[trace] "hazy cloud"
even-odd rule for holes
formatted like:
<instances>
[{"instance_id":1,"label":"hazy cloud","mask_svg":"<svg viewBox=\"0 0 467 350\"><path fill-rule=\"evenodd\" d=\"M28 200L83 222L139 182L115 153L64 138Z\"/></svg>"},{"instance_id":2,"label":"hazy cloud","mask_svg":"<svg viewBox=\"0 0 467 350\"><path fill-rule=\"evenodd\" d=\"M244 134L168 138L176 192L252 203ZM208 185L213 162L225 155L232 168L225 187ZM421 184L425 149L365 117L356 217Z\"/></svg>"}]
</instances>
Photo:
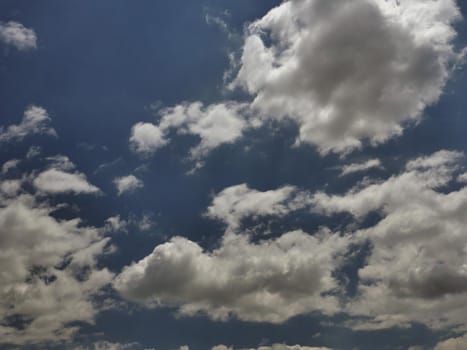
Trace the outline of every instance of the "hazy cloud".
<instances>
[{"instance_id":1,"label":"hazy cloud","mask_svg":"<svg viewBox=\"0 0 467 350\"><path fill-rule=\"evenodd\" d=\"M133 192L138 189L143 187L144 185L142 181L133 175L127 175L129 176L119 177L114 179L114 183L117 189L118 195L122 195L124 193L129 193Z\"/></svg>"},{"instance_id":2,"label":"hazy cloud","mask_svg":"<svg viewBox=\"0 0 467 350\"><path fill-rule=\"evenodd\" d=\"M37 38L36 34L33 29L27 28L20 23L14 21L4 22L0 22L0 42L16 47L19 50L28 50L37 48Z\"/></svg>"},{"instance_id":3,"label":"hazy cloud","mask_svg":"<svg viewBox=\"0 0 467 350\"><path fill-rule=\"evenodd\" d=\"M23 119L20 124L15 125L11 125L6 128L0 127L0 142L19 141L31 134L46 134L56 136L56 133L54 129L48 126L50 118L47 112L44 108L37 106L30 106L25 110Z\"/></svg>"}]
</instances>

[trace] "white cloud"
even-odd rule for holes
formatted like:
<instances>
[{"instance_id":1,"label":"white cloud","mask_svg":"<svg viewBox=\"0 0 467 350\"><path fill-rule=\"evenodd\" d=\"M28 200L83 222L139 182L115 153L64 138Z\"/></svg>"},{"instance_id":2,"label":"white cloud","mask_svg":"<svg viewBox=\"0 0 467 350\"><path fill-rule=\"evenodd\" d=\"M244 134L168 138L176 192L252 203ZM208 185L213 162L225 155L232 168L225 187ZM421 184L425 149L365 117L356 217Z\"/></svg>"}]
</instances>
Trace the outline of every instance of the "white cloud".
<instances>
[{"instance_id":1,"label":"white cloud","mask_svg":"<svg viewBox=\"0 0 467 350\"><path fill-rule=\"evenodd\" d=\"M235 141L242 136L242 132L248 125L245 119L242 115L242 110L246 108L246 105L233 102L210 105L206 107L199 102L181 104L174 107L165 109L161 111L161 121L156 125L149 123L138 123L133 126L130 141L132 148L137 152L143 154L149 154L154 152L165 145L169 142L169 131L174 128L178 134L188 134L198 136L200 140L199 144L191 149L191 157L198 160L203 158L208 153L222 144L231 143Z\"/></svg>"},{"instance_id":2,"label":"white cloud","mask_svg":"<svg viewBox=\"0 0 467 350\"><path fill-rule=\"evenodd\" d=\"M95 186L88 182L85 175L78 172L70 173L57 169L53 168L41 172L33 181L35 188L42 192L51 194L66 193L74 193L78 194L85 193L98 193L100 190Z\"/></svg>"},{"instance_id":3,"label":"white cloud","mask_svg":"<svg viewBox=\"0 0 467 350\"><path fill-rule=\"evenodd\" d=\"M449 191L447 185L455 180L464 156L461 152L441 151L427 157L421 157L407 163L405 170L400 174L378 183L360 185L343 195L328 195L318 192L314 197L315 211L330 215L340 212L349 212L359 220L376 211L383 217L376 225L356 231L356 236L363 241L368 239L373 247L365 266L359 270L360 283L358 297L347 305L347 311L352 314L371 317L367 321L354 323L355 328L361 329L384 328L396 326L406 326L414 320L436 328L457 325L467 326L465 316L467 312L467 237L464 232L467 225L467 187Z\"/></svg>"},{"instance_id":4,"label":"white cloud","mask_svg":"<svg viewBox=\"0 0 467 350\"><path fill-rule=\"evenodd\" d=\"M453 338L448 339L437 344L434 350L463 350L467 349L467 334L461 337Z\"/></svg>"},{"instance_id":5,"label":"white cloud","mask_svg":"<svg viewBox=\"0 0 467 350\"><path fill-rule=\"evenodd\" d=\"M163 133L160 128L150 123L143 123L141 122L134 125L131 132L130 141L131 146L135 152L142 154L150 154L154 152L165 145L167 141L164 137Z\"/></svg>"},{"instance_id":6,"label":"white cloud","mask_svg":"<svg viewBox=\"0 0 467 350\"><path fill-rule=\"evenodd\" d=\"M177 306L180 314L190 316L202 312L217 320L224 320L233 315L241 320L276 323L283 322L294 316L315 311L331 314L339 310L338 302L335 296L322 294L338 289L338 284L332 274L341 261L343 253L349 242L348 238L334 235L324 231L312 236L300 231L288 232L277 239L254 243L245 235L225 234L219 247L211 251L205 251L196 243L181 237L174 237L168 242L156 247L153 252L143 259L125 268L115 281L114 285L123 297L152 307L165 306Z\"/></svg>"},{"instance_id":7,"label":"white cloud","mask_svg":"<svg viewBox=\"0 0 467 350\"><path fill-rule=\"evenodd\" d=\"M308 204L305 193L298 191L294 186L286 186L278 189L263 192L251 189L245 184L242 184L226 188L215 196L206 214L210 218L222 220L228 225L229 229L238 229L242 220L247 217L274 216L278 217L283 216L295 210L302 208Z\"/></svg>"},{"instance_id":8,"label":"white cloud","mask_svg":"<svg viewBox=\"0 0 467 350\"><path fill-rule=\"evenodd\" d=\"M365 171L371 169L377 168L381 168L382 166L381 161L378 159L371 159L367 161L362 163L356 163L344 165L341 170L341 172L340 176L344 176L352 173Z\"/></svg>"},{"instance_id":9,"label":"white cloud","mask_svg":"<svg viewBox=\"0 0 467 350\"><path fill-rule=\"evenodd\" d=\"M115 215L117 216L110 217L106 220L106 224L105 228L104 228L106 232L112 231L115 232L126 232L127 230L128 222L125 220L121 219L120 215Z\"/></svg>"},{"instance_id":10,"label":"white cloud","mask_svg":"<svg viewBox=\"0 0 467 350\"><path fill-rule=\"evenodd\" d=\"M118 195L122 195L124 193L129 193L133 192L138 189L143 187L144 185L142 181L134 176L135 175L127 175L129 176L119 177L114 179L114 183L117 189Z\"/></svg>"},{"instance_id":11,"label":"white cloud","mask_svg":"<svg viewBox=\"0 0 467 350\"><path fill-rule=\"evenodd\" d=\"M30 106L25 110L23 119L19 125L10 125L5 129L0 127L0 142L19 141L32 134L46 134L56 136L56 133L54 129L48 126L50 118L47 112L44 108L37 106Z\"/></svg>"},{"instance_id":12,"label":"white cloud","mask_svg":"<svg viewBox=\"0 0 467 350\"><path fill-rule=\"evenodd\" d=\"M35 49L37 46L37 38L36 34L33 29L27 28L20 23L14 21L10 21L5 23L0 21L0 42L16 47L19 50L26 50Z\"/></svg>"},{"instance_id":13,"label":"white cloud","mask_svg":"<svg viewBox=\"0 0 467 350\"><path fill-rule=\"evenodd\" d=\"M297 141L316 145L321 153L336 152L346 152L361 147L363 141L367 140L374 144L381 143L403 132L403 128L407 121L418 121L425 107L437 101L447 80L449 70L457 57L452 45L456 33L452 23L461 17L454 0L415 1L375 0L336 1L320 0L297 0L284 2L248 26L239 73L231 87L242 86L254 97L252 109L265 120L270 119L281 120L285 118L293 120L300 127Z\"/></svg>"},{"instance_id":14,"label":"white cloud","mask_svg":"<svg viewBox=\"0 0 467 350\"><path fill-rule=\"evenodd\" d=\"M0 238L2 249L0 256L0 264L2 268L0 272L0 338L2 342L20 345L44 342L57 342L70 339L80 327L68 325L73 321L92 322L98 309L92 302L92 298L101 288L109 283L113 276L107 269L97 268L97 257L104 253L109 241L101 236L96 228L82 226L79 219L58 221L49 214L56 209L27 194L19 194L13 198L1 198L0 215Z\"/></svg>"}]
</instances>

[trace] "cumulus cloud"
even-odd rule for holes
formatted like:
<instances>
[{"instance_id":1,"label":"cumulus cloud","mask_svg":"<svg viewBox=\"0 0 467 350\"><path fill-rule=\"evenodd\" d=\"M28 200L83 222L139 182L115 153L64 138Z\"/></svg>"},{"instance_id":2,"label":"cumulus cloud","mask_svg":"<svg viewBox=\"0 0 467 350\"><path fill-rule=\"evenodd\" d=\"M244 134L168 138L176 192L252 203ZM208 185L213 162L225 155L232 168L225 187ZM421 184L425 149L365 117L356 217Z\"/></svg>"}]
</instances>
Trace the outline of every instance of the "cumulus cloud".
<instances>
[{"instance_id":1,"label":"cumulus cloud","mask_svg":"<svg viewBox=\"0 0 467 350\"><path fill-rule=\"evenodd\" d=\"M211 251L206 251L196 243L181 237L174 237L168 242L157 246L152 253L138 262L126 267L116 279L114 285L123 297L152 307L165 306L177 306L180 314L190 316L200 312L205 313L215 320L225 320L232 316L249 321L280 323L294 316L314 311L332 314L338 310L338 300L329 293L340 287L332 274L338 264L348 243L348 239L324 231L313 236L300 231L289 232L274 240L267 240L254 243L245 235L225 234L219 247Z\"/></svg>"},{"instance_id":2,"label":"cumulus cloud","mask_svg":"<svg viewBox=\"0 0 467 350\"><path fill-rule=\"evenodd\" d=\"M283 216L295 210L305 207L308 203L306 193L300 191L293 186L285 186L281 188L262 192L254 189L250 189L245 183L240 185L232 186L225 189L216 195L208 209L206 215L211 218L224 221L230 229L238 229L242 220L247 217L273 216L278 217Z\"/></svg>"},{"instance_id":3,"label":"cumulus cloud","mask_svg":"<svg viewBox=\"0 0 467 350\"><path fill-rule=\"evenodd\" d=\"M378 159L371 159L367 161L362 163L356 163L344 165L341 169L341 173L340 176L343 176L357 172L362 172L371 169L377 168L381 168L382 166L381 161Z\"/></svg>"},{"instance_id":4,"label":"cumulus cloud","mask_svg":"<svg viewBox=\"0 0 467 350\"><path fill-rule=\"evenodd\" d=\"M37 106L30 106L25 110L23 119L20 124L15 125L11 125L6 128L0 127L0 142L19 141L32 134L44 134L56 136L56 133L54 129L48 126L50 118L47 112L44 108Z\"/></svg>"},{"instance_id":5,"label":"cumulus cloud","mask_svg":"<svg viewBox=\"0 0 467 350\"><path fill-rule=\"evenodd\" d=\"M461 337L453 338L448 339L437 344L434 350L462 350L467 349L467 334Z\"/></svg>"},{"instance_id":6,"label":"cumulus cloud","mask_svg":"<svg viewBox=\"0 0 467 350\"><path fill-rule=\"evenodd\" d=\"M124 193L129 193L133 192L138 189L143 187L144 185L142 181L133 175L127 175L129 176L119 177L114 179L114 183L117 189L118 195L122 195Z\"/></svg>"},{"instance_id":7,"label":"cumulus cloud","mask_svg":"<svg viewBox=\"0 0 467 350\"><path fill-rule=\"evenodd\" d=\"M378 212L383 218L374 226L356 231L358 239L371 241L372 250L365 266L359 270L360 284L358 298L350 303L347 309L351 313L370 317L370 321L356 324L356 328L382 328L407 325L414 320L432 327L445 327L455 325L467 326L465 320L467 296L467 237L464 230L467 225L467 187L451 190L446 186L455 181L462 164L463 153L451 151L441 151L427 157L421 157L408 162L403 172L380 182L359 185L344 195L330 195L318 192L313 198L315 211L328 215L340 212L348 212L358 219L362 219L372 212Z\"/></svg>"},{"instance_id":8,"label":"cumulus cloud","mask_svg":"<svg viewBox=\"0 0 467 350\"><path fill-rule=\"evenodd\" d=\"M451 66L457 57L452 45L456 33L452 23L461 17L454 0L415 1L375 0L338 1L318 0L297 0L284 2L248 27L238 74L231 87L241 86L253 96L252 109L265 120L293 120L299 127L298 142L315 144L323 155L329 152L346 152L361 147L363 140L378 144L402 133L405 124L410 121L418 121L425 107L437 101L447 80Z\"/></svg>"},{"instance_id":9,"label":"cumulus cloud","mask_svg":"<svg viewBox=\"0 0 467 350\"><path fill-rule=\"evenodd\" d=\"M33 181L35 188L42 192L51 194L68 193L73 193L77 194L86 193L98 193L100 190L95 186L90 184L87 180L85 175L78 172L70 173L57 169L53 168L41 172Z\"/></svg>"},{"instance_id":10,"label":"cumulus cloud","mask_svg":"<svg viewBox=\"0 0 467 350\"><path fill-rule=\"evenodd\" d=\"M37 38L36 34L33 29L27 28L22 24L14 21L10 21L5 23L0 21L0 41L8 45L11 45L22 51L33 49L37 48Z\"/></svg>"},{"instance_id":11,"label":"cumulus cloud","mask_svg":"<svg viewBox=\"0 0 467 350\"><path fill-rule=\"evenodd\" d=\"M242 113L246 106L237 102L222 103L205 106L200 102L195 102L191 103L184 103L161 111L161 120L157 125L150 123L138 123L133 126L130 139L130 144L135 151L142 154L150 154L167 144L170 140L169 134L170 130L174 130L179 134L187 134L196 136L200 139L198 145L191 149L190 154L193 159L199 160L212 150L225 143L231 143L237 140L242 134L242 132L248 125Z\"/></svg>"},{"instance_id":12,"label":"cumulus cloud","mask_svg":"<svg viewBox=\"0 0 467 350\"><path fill-rule=\"evenodd\" d=\"M5 198L0 196L0 241L2 249L0 256L1 269L0 274L0 342L20 345L45 342L57 342L70 339L78 331L79 327L70 323L77 321L92 323L98 309L93 303L93 299L100 289L109 283L113 276L108 270L97 267L97 258L105 253L110 239L102 237L97 229L82 225L79 219L57 220L51 214L56 208L41 202L33 196L19 191L14 197Z\"/></svg>"}]
</instances>

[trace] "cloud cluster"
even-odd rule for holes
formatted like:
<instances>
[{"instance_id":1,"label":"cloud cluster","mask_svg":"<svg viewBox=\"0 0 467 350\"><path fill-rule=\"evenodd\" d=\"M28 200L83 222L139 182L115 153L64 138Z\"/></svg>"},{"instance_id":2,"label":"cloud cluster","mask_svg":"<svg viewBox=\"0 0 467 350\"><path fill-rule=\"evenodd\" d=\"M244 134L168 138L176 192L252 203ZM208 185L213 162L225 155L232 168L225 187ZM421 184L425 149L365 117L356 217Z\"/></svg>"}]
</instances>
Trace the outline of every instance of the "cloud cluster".
<instances>
[{"instance_id":1,"label":"cloud cluster","mask_svg":"<svg viewBox=\"0 0 467 350\"><path fill-rule=\"evenodd\" d=\"M454 0L414 1L379 0L332 1L324 0L288 0L247 26L241 58L232 65L239 67L237 75L228 86L232 89L240 87L251 95L249 103L223 102L204 107L201 102L186 103L164 110L160 123L138 123L133 126L130 139L131 146L137 153L150 154L170 142L169 130L174 129L178 133L198 136L201 142L191 150L191 157L199 161L210 151L222 144L233 142L242 136L245 129L258 127L271 120L278 122L293 121L299 128L296 144L305 143L314 144L322 155L331 152L347 153L367 143L375 145L402 134L406 125L417 123L426 107L437 102L452 69L463 56L452 47L456 32L453 25L461 16Z\"/></svg>"},{"instance_id":2,"label":"cloud cluster","mask_svg":"<svg viewBox=\"0 0 467 350\"><path fill-rule=\"evenodd\" d=\"M79 330L78 322L92 323L99 308L94 301L104 287L110 284L113 278L113 273L98 266L98 258L112 250L109 238L104 237L99 229L84 225L80 218L57 219L56 211L67 207L62 204L53 205L48 202L47 195L65 192L81 193L99 191L87 182L84 175L78 172L70 173L76 167L66 156L55 156L42 159L47 162L47 169L39 173L33 169L29 174L11 170L19 164L28 160L15 160L4 163L0 176L0 335L1 343L23 346L42 343L53 343L71 340ZM42 122L49 119L43 109L34 107L27 112L25 120L20 126L10 127L3 135L7 134L14 138L23 138L27 133L42 130Z\"/></svg>"},{"instance_id":3,"label":"cloud cluster","mask_svg":"<svg viewBox=\"0 0 467 350\"><path fill-rule=\"evenodd\" d=\"M354 1L296 0L283 3L249 26L242 55L240 70L232 86L243 86L254 98L251 107L265 119L281 120L287 118L296 122L299 128L298 142L304 142L316 145L321 153L336 152L347 152L360 146L365 139L376 145L402 133L405 121L417 121L425 107L437 101L445 84L452 61L457 58L451 43L456 33L451 24L461 16L454 0L414 1L358 0Z\"/></svg>"},{"instance_id":4,"label":"cloud cluster","mask_svg":"<svg viewBox=\"0 0 467 350\"><path fill-rule=\"evenodd\" d=\"M175 129L178 134L187 134L197 136L200 140L198 145L191 149L191 158L198 160L203 158L207 153L221 145L227 143L231 143L238 139L248 124L242 114L246 105L233 102L210 105L206 107L199 102L181 104L174 107L165 109L161 111L161 119L157 125L150 123L138 123L133 126L130 138L130 144L134 151L141 154L150 154L167 144L170 140L169 134L170 130Z\"/></svg>"},{"instance_id":5,"label":"cloud cluster","mask_svg":"<svg viewBox=\"0 0 467 350\"><path fill-rule=\"evenodd\" d=\"M449 185L455 182L463 160L463 153L451 151L441 151L427 157L421 157L408 162L403 172L384 181L360 185L343 195L329 195L317 192L314 197L314 210L327 215L342 212L349 212L358 220L363 220L369 213L378 212L382 219L374 226L356 231L358 239L371 241L372 250L366 264L359 272L360 282L358 298L349 304L347 312L372 318L367 322L356 324L357 328L382 328L407 325L415 320L431 327L446 327L460 324L467 328L465 321L467 294L467 237L464 230L467 225L467 187L451 190Z\"/></svg>"},{"instance_id":6,"label":"cloud cluster","mask_svg":"<svg viewBox=\"0 0 467 350\"><path fill-rule=\"evenodd\" d=\"M340 287L332 274L339 263L349 242L347 238L324 231L313 236L301 231L294 231L283 234L280 238L252 243L247 235L225 234L219 247L211 251L206 251L196 243L181 237L174 237L168 242L156 247L153 252L143 259L127 267L116 278L114 287L127 299L143 303L151 307L166 306L176 306L182 315L194 315L200 312L205 313L215 320L225 320L234 315L241 320L278 323L297 315L318 310L326 314L332 314L338 310L338 300L330 293Z\"/></svg>"},{"instance_id":7,"label":"cloud cluster","mask_svg":"<svg viewBox=\"0 0 467 350\"><path fill-rule=\"evenodd\" d=\"M20 124L15 125L11 125L6 128L0 127L0 142L20 141L30 134L44 134L56 136L56 133L54 129L48 126L50 118L46 110L41 107L33 105L27 108L24 113L24 116Z\"/></svg>"},{"instance_id":8,"label":"cloud cluster","mask_svg":"<svg viewBox=\"0 0 467 350\"><path fill-rule=\"evenodd\" d=\"M20 23L14 21L10 21L5 23L0 21L0 41L8 45L11 45L22 51L33 49L37 48L37 38L36 34L33 29L27 28Z\"/></svg>"},{"instance_id":9,"label":"cloud cluster","mask_svg":"<svg viewBox=\"0 0 467 350\"><path fill-rule=\"evenodd\" d=\"M18 189L14 195L2 193L0 197L0 240L1 246L0 263L2 267L0 273L0 337L3 343L24 344L50 341L54 342L70 339L79 328L68 324L75 321L92 322L97 310L92 301L97 292L112 280L113 275L108 270L97 267L97 258L106 251L109 241L100 235L98 229L83 226L79 219L65 220L57 220L51 215L55 208Z\"/></svg>"}]
</instances>

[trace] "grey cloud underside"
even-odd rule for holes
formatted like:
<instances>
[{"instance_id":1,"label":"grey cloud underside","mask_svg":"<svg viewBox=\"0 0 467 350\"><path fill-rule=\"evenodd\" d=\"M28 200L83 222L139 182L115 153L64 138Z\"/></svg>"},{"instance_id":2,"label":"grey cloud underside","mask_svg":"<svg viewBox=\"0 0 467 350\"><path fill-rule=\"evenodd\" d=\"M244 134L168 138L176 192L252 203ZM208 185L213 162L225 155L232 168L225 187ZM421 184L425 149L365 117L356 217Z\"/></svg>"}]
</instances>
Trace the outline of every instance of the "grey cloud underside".
<instances>
[{"instance_id":1,"label":"grey cloud underside","mask_svg":"<svg viewBox=\"0 0 467 350\"><path fill-rule=\"evenodd\" d=\"M204 312L214 319L225 319L230 316L249 321L283 322L291 317L316 311L331 314L341 311L353 316L364 317L364 321L354 321L349 325L357 329L372 329L406 325L414 321L424 323L431 327L446 327L465 323L467 292L467 237L465 233L467 205L467 190L464 186L457 190L445 191L448 185L454 183L463 170L464 155L454 151L442 151L409 161L402 172L385 180L367 180L343 195L330 195L320 192L310 194L291 186L264 192L253 190L244 185L233 186L222 191L215 196L207 212L209 218L225 221L227 229L218 247L212 250L205 250L196 243L180 237L158 246L145 258L124 269L115 282L115 287L124 297L153 307L176 306L180 314L189 315ZM330 216L347 211L355 217L355 223L341 232L332 232L325 228L312 235L299 231L290 232L273 239L264 239L254 243L250 235L243 232L240 223L244 217L265 216L285 216L297 208L308 208L316 214ZM343 258L351 245L371 242L371 250L365 265L359 271L358 294L354 297L346 296L344 286L334 279L334 273L352 257ZM381 214L381 220L369 228L358 229L358 223L375 210Z\"/></svg>"},{"instance_id":2,"label":"grey cloud underside","mask_svg":"<svg viewBox=\"0 0 467 350\"><path fill-rule=\"evenodd\" d=\"M299 127L297 142L314 144L322 155L330 152L347 153L367 143L377 145L402 134L406 125L418 123L426 107L437 102L453 68L462 56L454 50L452 43L456 33L452 24L461 17L454 0L415 1L358 0L354 1L296 0L286 2L268 12L264 17L250 24L247 28L237 76L228 86L233 89L239 87L247 91L252 97L251 103L223 102L204 107L201 102L180 104L163 112L159 123L138 123L133 127L130 140L133 149L144 155L153 152L170 142L168 129L199 136L201 142L191 150L191 157L199 161L213 149L225 143L235 142L246 129L260 127L270 120L280 121L291 120Z\"/></svg>"}]
</instances>

